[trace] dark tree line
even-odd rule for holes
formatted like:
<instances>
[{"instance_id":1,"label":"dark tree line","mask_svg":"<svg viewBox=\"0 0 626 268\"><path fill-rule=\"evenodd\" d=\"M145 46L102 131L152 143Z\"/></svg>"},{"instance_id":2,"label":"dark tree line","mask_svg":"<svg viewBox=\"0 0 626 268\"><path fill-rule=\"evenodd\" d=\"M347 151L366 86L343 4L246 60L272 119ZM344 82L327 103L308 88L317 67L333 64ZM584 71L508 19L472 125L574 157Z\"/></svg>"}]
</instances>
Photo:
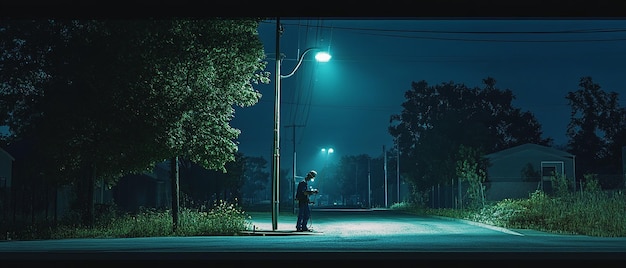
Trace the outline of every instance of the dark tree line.
<instances>
[{"instance_id":1,"label":"dark tree line","mask_svg":"<svg viewBox=\"0 0 626 268\"><path fill-rule=\"evenodd\" d=\"M625 179L622 168L622 149L626 144L626 107L619 107L619 95L615 92L607 92L601 89L600 85L594 83L591 77L581 77L579 84L579 88L575 91L568 92L566 97L571 108L571 115L566 134L569 138L567 145L568 151L576 156L576 168L577 180L584 180L585 174L603 174L598 179L602 187L611 189L624 186Z\"/></svg>"},{"instance_id":2,"label":"dark tree line","mask_svg":"<svg viewBox=\"0 0 626 268\"><path fill-rule=\"evenodd\" d=\"M503 90L496 88L496 79L488 78L483 80L484 88L472 88L452 82L431 86L424 81L412 83L412 88L405 93L406 100L402 105L403 109L401 114L391 115L389 131L400 148L402 170L415 195L439 184L446 185L456 178L456 165L459 158L458 153L461 146L471 147L486 153L492 152L527 143L547 145L552 142L551 138L542 138L541 126L533 115L511 105L515 97L510 89Z\"/></svg>"},{"instance_id":3,"label":"dark tree line","mask_svg":"<svg viewBox=\"0 0 626 268\"><path fill-rule=\"evenodd\" d=\"M530 143L552 146L553 141L551 137L543 138L541 126L532 113L513 107L512 102L515 97L510 89L497 89L495 78L483 79L483 88L469 88L464 85L450 82L432 86L423 81L412 83L412 88L405 93L406 100L402 105L402 113L391 116L389 130L400 150L401 155L402 177L411 185L413 198L417 201L423 192L438 184L445 185L457 177L456 165L468 160L463 151L472 150L474 157L498 151L526 143ZM566 97L572 109L570 121L567 131L568 141L567 150L576 156L576 168L577 180L581 180L585 174L621 174L621 151L626 142L626 112L623 107L619 107L618 94L614 92L606 93L589 76L580 79L580 88L576 91L569 92ZM623 182L624 178L618 176L603 181L606 187L612 187ZM469 159L471 163L481 163L481 159Z\"/></svg>"}]
</instances>

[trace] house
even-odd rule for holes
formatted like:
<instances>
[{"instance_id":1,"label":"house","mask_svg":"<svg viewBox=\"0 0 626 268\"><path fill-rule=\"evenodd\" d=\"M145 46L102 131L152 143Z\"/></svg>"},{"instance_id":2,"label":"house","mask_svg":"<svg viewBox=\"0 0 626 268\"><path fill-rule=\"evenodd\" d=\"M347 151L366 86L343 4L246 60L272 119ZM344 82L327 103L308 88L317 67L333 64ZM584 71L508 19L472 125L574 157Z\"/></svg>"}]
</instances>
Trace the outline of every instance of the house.
<instances>
[{"instance_id":1,"label":"house","mask_svg":"<svg viewBox=\"0 0 626 268\"><path fill-rule=\"evenodd\" d=\"M13 156L6 151L0 147L0 210L2 210L0 217L5 218L6 214L9 204L9 196L12 183L13 163L15 160Z\"/></svg>"},{"instance_id":2,"label":"house","mask_svg":"<svg viewBox=\"0 0 626 268\"><path fill-rule=\"evenodd\" d=\"M573 189L575 186L575 156L567 152L550 147L528 143L483 156L488 160L485 199L492 201L499 201L507 198L511 199L528 198L531 193L537 190L542 190L551 194L552 190L551 179L554 174L565 177Z\"/></svg>"},{"instance_id":3,"label":"house","mask_svg":"<svg viewBox=\"0 0 626 268\"><path fill-rule=\"evenodd\" d=\"M127 175L121 178L116 185L111 188L111 194L117 206L124 211L135 212L139 211L141 207L148 208L166 208L171 207L171 190L170 165L170 161L164 161L156 165L152 172L146 172L139 174L133 174Z\"/></svg>"},{"instance_id":4,"label":"house","mask_svg":"<svg viewBox=\"0 0 626 268\"><path fill-rule=\"evenodd\" d=\"M4 190L5 190L11 187L12 177L12 171L13 161L15 161L15 158L10 154L6 151L4 149L0 148L0 188Z\"/></svg>"}]
</instances>

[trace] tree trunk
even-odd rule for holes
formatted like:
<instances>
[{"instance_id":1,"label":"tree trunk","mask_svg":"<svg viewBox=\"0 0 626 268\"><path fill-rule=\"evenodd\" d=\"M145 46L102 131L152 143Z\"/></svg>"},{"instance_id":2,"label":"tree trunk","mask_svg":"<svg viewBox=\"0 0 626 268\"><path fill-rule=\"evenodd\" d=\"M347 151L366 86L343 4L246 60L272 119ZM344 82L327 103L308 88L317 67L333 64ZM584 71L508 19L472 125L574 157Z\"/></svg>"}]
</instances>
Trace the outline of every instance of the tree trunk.
<instances>
[{"instance_id":1,"label":"tree trunk","mask_svg":"<svg viewBox=\"0 0 626 268\"><path fill-rule=\"evenodd\" d=\"M59 185L55 183L53 189L54 187L54 194L53 200L54 213L53 211L54 222L55 226L58 222L58 197Z\"/></svg>"},{"instance_id":2,"label":"tree trunk","mask_svg":"<svg viewBox=\"0 0 626 268\"><path fill-rule=\"evenodd\" d=\"M94 196L95 167L91 164L87 164L84 168L80 175L84 179L80 179L78 185L77 190L79 191L77 196L79 201L78 207L80 208L82 224L85 226L89 227L93 226L95 217L94 212L94 205L93 194Z\"/></svg>"},{"instance_id":3,"label":"tree trunk","mask_svg":"<svg viewBox=\"0 0 626 268\"><path fill-rule=\"evenodd\" d=\"M87 206L87 226L93 226L93 225L95 221L94 200L94 196L96 175L96 168L94 164L90 164L92 165L89 165L89 176L87 188L87 194L86 198L87 198L86 202Z\"/></svg>"},{"instance_id":4,"label":"tree trunk","mask_svg":"<svg viewBox=\"0 0 626 268\"><path fill-rule=\"evenodd\" d=\"M178 220L179 212L179 173L178 156L171 159L170 167L171 165L170 172L171 180L172 210L173 228L173 232L177 231L179 219Z\"/></svg>"},{"instance_id":5,"label":"tree trunk","mask_svg":"<svg viewBox=\"0 0 626 268\"><path fill-rule=\"evenodd\" d=\"M34 206L35 199L34 197L35 193L35 189L33 179L31 174L30 188L29 186L30 191L28 192L30 192L29 196L30 198L28 206L30 214L30 219L32 225L35 221L34 220L34 216L35 204Z\"/></svg>"},{"instance_id":6,"label":"tree trunk","mask_svg":"<svg viewBox=\"0 0 626 268\"><path fill-rule=\"evenodd\" d=\"M44 201L43 203L45 207L45 221L48 222L49 218L49 209L50 205L49 201L49 185L48 183L44 181L43 183L44 187Z\"/></svg>"}]
</instances>

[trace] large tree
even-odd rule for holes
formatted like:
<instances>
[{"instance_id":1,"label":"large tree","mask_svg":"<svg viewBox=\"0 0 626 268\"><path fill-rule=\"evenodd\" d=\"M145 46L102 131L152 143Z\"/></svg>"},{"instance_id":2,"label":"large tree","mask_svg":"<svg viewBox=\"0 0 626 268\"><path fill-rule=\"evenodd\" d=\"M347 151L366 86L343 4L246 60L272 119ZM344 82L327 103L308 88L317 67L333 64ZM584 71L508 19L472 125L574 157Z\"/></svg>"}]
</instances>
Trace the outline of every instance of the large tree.
<instances>
[{"instance_id":1,"label":"large tree","mask_svg":"<svg viewBox=\"0 0 626 268\"><path fill-rule=\"evenodd\" d=\"M620 186L623 178L617 174L622 174L621 165L621 148L626 145L626 109L619 106L618 92L607 92L601 89L600 85L593 82L592 77L581 77L578 90L569 92L566 97L571 107L571 119L566 133L569 138L568 145L568 151L576 156L576 173L579 181L587 174L601 174L600 179L601 185L606 188L614 188Z\"/></svg>"},{"instance_id":2,"label":"large tree","mask_svg":"<svg viewBox=\"0 0 626 268\"><path fill-rule=\"evenodd\" d=\"M403 110L398 114L391 116L389 131L400 149L400 155L403 176L410 185L414 194L440 184L445 185L457 177L456 166L460 145L489 153L525 143L548 145L552 142L551 138L542 138L541 126L532 114L513 107L512 102L515 97L509 89L502 90L495 87L496 81L492 78L485 78L483 88L469 88L463 84L451 82L433 86L429 86L426 81L413 82L411 90L405 93L406 101L402 104Z\"/></svg>"},{"instance_id":3,"label":"large tree","mask_svg":"<svg viewBox=\"0 0 626 268\"><path fill-rule=\"evenodd\" d=\"M198 20L3 20L0 29L0 82L1 119L11 130L11 139L32 139L49 161L45 172L48 178L63 178L65 182L86 186L78 193L86 193L82 198L91 205L83 208L86 224L93 218L93 182L102 178L112 184L123 175L152 169L156 163L181 156L208 169L226 171L225 164L235 160L239 130L228 125L234 114L233 105L246 106L254 105L262 96L252 85L269 81L265 67L263 46L257 34L259 19L216 19Z\"/></svg>"},{"instance_id":4,"label":"large tree","mask_svg":"<svg viewBox=\"0 0 626 268\"><path fill-rule=\"evenodd\" d=\"M368 179L368 163L371 158L367 155L362 154L360 155L350 155L342 156L336 170L335 179L339 187L338 194L343 197L342 201L350 203L351 202L361 202L361 204L367 204Z\"/></svg>"}]
</instances>

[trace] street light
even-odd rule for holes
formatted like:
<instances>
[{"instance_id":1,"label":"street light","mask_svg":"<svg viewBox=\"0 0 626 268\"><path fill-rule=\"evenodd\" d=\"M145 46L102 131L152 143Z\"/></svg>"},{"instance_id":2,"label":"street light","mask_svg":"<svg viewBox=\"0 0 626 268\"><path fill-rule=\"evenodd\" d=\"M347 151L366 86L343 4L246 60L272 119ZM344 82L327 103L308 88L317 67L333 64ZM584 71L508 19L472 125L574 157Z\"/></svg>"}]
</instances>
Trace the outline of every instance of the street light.
<instances>
[{"instance_id":1,"label":"street light","mask_svg":"<svg viewBox=\"0 0 626 268\"><path fill-rule=\"evenodd\" d=\"M323 178L328 178L328 176L325 175L330 173L326 172L328 171L328 161L330 154L332 154L334 153L334 149L332 148L322 148L320 152L324 155L324 160L323 167L321 171L322 175L321 176L327 176L325 177ZM323 180L319 182L318 187L319 189L323 188L321 184L328 180L323 179ZM330 199L328 198L327 199L330 203ZM327 197L330 197L330 195L327 195ZM320 175L316 176L319 177L319 176Z\"/></svg>"},{"instance_id":2,"label":"street light","mask_svg":"<svg viewBox=\"0 0 626 268\"><path fill-rule=\"evenodd\" d=\"M308 48L300 55L296 66L288 75L281 75L280 67L282 59L280 51L280 36L282 31L279 18L277 18L276 29L276 67L275 72L276 76L275 81L275 91L274 124L274 138L273 151L272 174L272 230L276 231L277 227L279 208L279 185L280 163L280 147L279 149L280 139L279 131L280 125L280 107L281 85L281 79L290 77L294 74L302 63L305 55L309 52L315 50L319 50L319 48ZM314 57L319 61L326 61L330 60L330 55L324 52L320 52Z\"/></svg>"},{"instance_id":3,"label":"street light","mask_svg":"<svg viewBox=\"0 0 626 268\"><path fill-rule=\"evenodd\" d=\"M334 153L334 149L332 148L327 148L329 149L323 148L322 147L321 151L324 155L325 154L324 166L324 170L326 168L329 155L333 153Z\"/></svg>"}]
</instances>

